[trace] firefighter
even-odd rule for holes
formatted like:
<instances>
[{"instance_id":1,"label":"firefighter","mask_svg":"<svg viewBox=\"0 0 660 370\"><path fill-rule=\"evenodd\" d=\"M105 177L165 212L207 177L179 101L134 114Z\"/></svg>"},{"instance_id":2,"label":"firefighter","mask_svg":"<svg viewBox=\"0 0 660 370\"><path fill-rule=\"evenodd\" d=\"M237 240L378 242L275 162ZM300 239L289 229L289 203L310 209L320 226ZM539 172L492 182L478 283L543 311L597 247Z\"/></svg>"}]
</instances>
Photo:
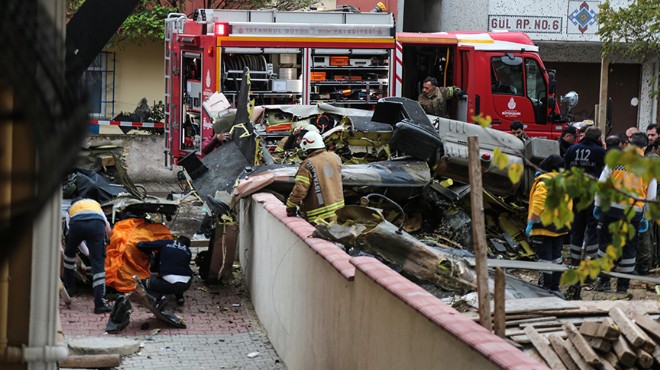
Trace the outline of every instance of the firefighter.
<instances>
[{"instance_id":1,"label":"firefighter","mask_svg":"<svg viewBox=\"0 0 660 370\"><path fill-rule=\"evenodd\" d=\"M185 302L183 293L189 289L192 283L192 279L193 273L190 267L190 263L192 254L189 248L191 243L190 239L184 236L180 236L175 240L161 240L140 242L135 245L139 250L148 255L157 252L156 263L158 275L152 273L151 277L142 281L143 284L148 293L153 297L156 302L156 307L161 309L165 301L165 294L175 294L177 305L182 306Z\"/></svg>"},{"instance_id":2,"label":"firefighter","mask_svg":"<svg viewBox=\"0 0 660 370\"><path fill-rule=\"evenodd\" d=\"M92 287L94 298L94 314L109 313L113 307L105 301L105 276L106 238L110 238L112 231L109 223L98 202L91 199L81 199L74 202L69 209L69 228L66 238L63 268L64 266L63 277L65 288L70 295L75 294L75 276L74 278L76 252L80 243L84 241L88 247L93 277Z\"/></svg>"},{"instance_id":3,"label":"firefighter","mask_svg":"<svg viewBox=\"0 0 660 370\"><path fill-rule=\"evenodd\" d=\"M422 91L417 100L427 114L434 115L440 117L449 118L447 104L447 100L451 99L457 96L461 96L463 91L459 88L454 86L446 87L438 87L438 81L434 78L429 76L424 79L422 86Z\"/></svg>"},{"instance_id":4,"label":"firefighter","mask_svg":"<svg viewBox=\"0 0 660 370\"><path fill-rule=\"evenodd\" d=\"M296 149L300 146L300 142L304 136L307 132L315 132L320 133L319 129L314 125L308 124L303 127L297 127L293 130L292 134L281 139L277 146L276 151L288 151Z\"/></svg>"},{"instance_id":5,"label":"firefighter","mask_svg":"<svg viewBox=\"0 0 660 370\"><path fill-rule=\"evenodd\" d=\"M292 217L296 216L296 208L300 203L300 210L304 218L311 223L330 222L336 221L335 211L344 206L343 191L341 173L341 159L333 152L326 151L322 136L316 132L310 131L305 134L300 144L302 150L307 154L307 158L302 162L296 174L294 187L286 202L286 208L287 216Z\"/></svg>"},{"instance_id":6,"label":"firefighter","mask_svg":"<svg viewBox=\"0 0 660 370\"><path fill-rule=\"evenodd\" d=\"M573 211L574 219L570 233L570 264L573 266L578 266L582 260L587 258L594 259L597 257L598 249L598 222L593 215L593 204L582 210L576 208ZM567 170L573 167L581 168L589 175L595 178L599 178L604 166L604 159L606 152L603 148L601 136L602 132L599 128L592 126L587 128L581 141L577 144L573 145L568 148L564 159ZM567 298L572 299L580 299L580 285L569 287Z\"/></svg>"},{"instance_id":7,"label":"firefighter","mask_svg":"<svg viewBox=\"0 0 660 370\"><path fill-rule=\"evenodd\" d=\"M556 176L559 170L564 167L564 161L559 155L553 154L541 162L540 167L546 173L538 174L530 192L529 200L528 223L525 231L532 245L536 252L539 262L562 264L562 254L563 240L568 231L567 226L559 229L552 224L544 226L541 222L541 217L547 211L545 207L545 202L547 195L547 189L545 181ZM543 271L539 277L539 285L561 297L559 286L561 272L549 272ZM569 209L573 203L569 201Z\"/></svg>"},{"instance_id":8,"label":"firefighter","mask_svg":"<svg viewBox=\"0 0 660 370\"><path fill-rule=\"evenodd\" d=\"M633 273L635 269L639 235L648 229L648 221L644 218L645 202L641 200L628 199L619 203L612 202L607 212L602 211L601 200L597 193L595 197L594 217L603 223L601 229L598 256L602 258L606 253L607 246L611 243L612 237L609 231L609 225L613 222L626 219L626 207L633 206L634 214L630 222L634 228L633 237L625 242L621 258L615 262L620 272L627 273ZM638 199L652 200L656 198L657 188L657 182L655 178L647 181L628 169L622 164L611 169L605 166L598 182L604 182L611 178L616 188L629 194L635 194ZM648 144L648 139L644 133L636 133L631 135L630 144L634 146L638 155L643 156L644 150ZM611 279L601 274L598 279L595 289L599 291L607 291L611 289ZM618 278L616 292L627 292L629 285L629 279Z\"/></svg>"},{"instance_id":9,"label":"firefighter","mask_svg":"<svg viewBox=\"0 0 660 370\"><path fill-rule=\"evenodd\" d=\"M601 138L602 132L599 128L593 126L586 129L584 138L577 144L570 146L567 150L565 157L566 170L574 167L581 168L589 175L595 178L599 178L604 166L604 158L606 153L602 146ZM574 209L574 222L570 234L570 245L571 265L578 266L582 257L582 247L586 237L584 256L592 259L596 259L598 248L598 236L596 231L598 222L593 216L593 205L582 210Z\"/></svg>"}]
</instances>

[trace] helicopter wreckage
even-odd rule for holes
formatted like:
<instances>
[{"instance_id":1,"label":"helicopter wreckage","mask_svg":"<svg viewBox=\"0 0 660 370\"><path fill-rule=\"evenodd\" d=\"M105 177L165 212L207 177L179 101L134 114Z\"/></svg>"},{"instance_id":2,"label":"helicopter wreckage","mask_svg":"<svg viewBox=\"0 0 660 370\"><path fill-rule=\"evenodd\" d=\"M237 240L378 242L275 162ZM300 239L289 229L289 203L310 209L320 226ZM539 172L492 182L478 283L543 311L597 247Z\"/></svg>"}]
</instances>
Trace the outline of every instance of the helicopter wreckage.
<instances>
[{"instance_id":1,"label":"helicopter wreckage","mask_svg":"<svg viewBox=\"0 0 660 370\"><path fill-rule=\"evenodd\" d=\"M263 106L258 118L250 122L247 112L238 111L232 127L231 139L200 160L192 153L178 162L185 168L194 188L215 214L217 223L234 222L235 210L238 200L257 192L268 191L283 201L292 189L301 154L297 150L283 151L274 148L282 138L288 136L293 128L324 122L319 128L327 147L342 158L342 179L347 207L338 212L339 222L331 225L318 225L316 235L339 243L351 254L364 253L375 256L414 280L431 284L446 292L465 293L475 289L476 277L470 262L473 242L470 216L467 137L479 136L484 189L484 205L489 256L510 259L533 259L534 253L522 231L526 222L527 195L534 178L533 167L527 166L521 182L512 185L506 171L492 164L493 150L498 148L508 155L511 163L538 163L549 155L559 153L556 141L535 138L524 143L513 135L478 125L427 115L416 101L395 97L380 99L373 111L340 108L328 105ZM550 296L548 292L524 282L514 283L512 276L507 282L508 295L522 297ZM273 131L275 127L285 127L285 131Z\"/></svg>"}]
</instances>

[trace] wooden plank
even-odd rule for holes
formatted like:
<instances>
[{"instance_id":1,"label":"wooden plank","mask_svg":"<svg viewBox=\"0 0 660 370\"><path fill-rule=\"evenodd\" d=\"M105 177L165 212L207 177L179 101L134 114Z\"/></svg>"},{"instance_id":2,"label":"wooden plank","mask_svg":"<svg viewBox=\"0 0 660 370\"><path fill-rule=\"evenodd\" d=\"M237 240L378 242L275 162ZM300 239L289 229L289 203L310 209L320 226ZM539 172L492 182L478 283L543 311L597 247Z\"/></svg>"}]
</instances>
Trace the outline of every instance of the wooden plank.
<instances>
[{"instance_id":1,"label":"wooden plank","mask_svg":"<svg viewBox=\"0 0 660 370\"><path fill-rule=\"evenodd\" d=\"M609 316L602 321L601 326L601 331L599 332L599 336L607 340L613 341L617 339L621 334L621 333L618 327Z\"/></svg>"},{"instance_id":2,"label":"wooden plank","mask_svg":"<svg viewBox=\"0 0 660 370\"><path fill-rule=\"evenodd\" d=\"M608 352L610 351L612 347L610 342L602 338L587 336L585 335L583 336L587 342L592 348L601 352Z\"/></svg>"},{"instance_id":3,"label":"wooden plank","mask_svg":"<svg viewBox=\"0 0 660 370\"><path fill-rule=\"evenodd\" d=\"M655 337L656 341L660 341L660 323L654 320L648 315L635 314L633 317L636 324L644 330L651 336Z\"/></svg>"},{"instance_id":4,"label":"wooden plank","mask_svg":"<svg viewBox=\"0 0 660 370\"><path fill-rule=\"evenodd\" d=\"M520 329L516 328L514 329L510 329L505 332L505 336L508 337L514 336L523 335L525 334L524 329ZM539 333L544 333L557 332L561 331L561 327L551 327L539 328L535 327L536 331Z\"/></svg>"},{"instance_id":5,"label":"wooden plank","mask_svg":"<svg viewBox=\"0 0 660 370\"><path fill-rule=\"evenodd\" d=\"M557 370L566 369L562 361L559 357L550 346L545 338L541 337L539 333L531 326L525 327L525 332L528 336L536 349L551 368Z\"/></svg>"},{"instance_id":6,"label":"wooden plank","mask_svg":"<svg viewBox=\"0 0 660 370\"><path fill-rule=\"evenodd\" d=\"M527 344L531 343L531 341L527 334L523 335L514 335L509 338L517 343L523 344ZM567 338L567 334L562 330L558 331L556 331L545 333L539 333L542 337L546 337L552 334L555 334L564 339Z\"/></svg>"},{"instance_id":7,"label":"wooden plank","mask_svg":"<svg viewBox=\"0 0 660 370\"><path fill-rule=\"evenodd\" d=\"M525 298L509 300L506 301L505 310L507 314L514 313L529 312L533 312L545 310L566 310L575 309L574 301L566 301L558 297L542 297L540 298Z\"/></svg>"},{"instance_id":8,"label":"wooden plank","mask_svg":"<svg viewBox=\"0 0 660 370\"><path fill-rule=\"evenodd\" d=\"M654 360L653 356L640 348L637 348L636 351L637 358L639 366L645 369L648 369L652 367Z\"/></svg>"},{"instance_id":9,"label":"wooden plank","mask_svg":"<svg viewBox=\"0 0 660 370\"><path fill-rule=\"evenodd\" d=\"M610 317L614 320L622 334L628 339L633 346L642 348L648 352L653 352L655 348L655 344L648 335L626 316L626 314L618 307L614 307L609 312Z\"/></svg>"},{"instance_id":10,"label":"wooden plank","mask_svg":"<svg viewBox=\"0 0 660 370\"><path fill-rule=\"evenodd\" d=\"M505 336L506 325L505 320L505 275L502 268L498 267L495 271L494 286L494 330L495 334L501 337Z\"/></svg>"},{"instance_id":11,"label":"wooden plank","mask_svg":"<svg viewBox=\"0 0 660 370\"><path fill-rule=\"evenodd\" d=\"M538 317L522 319L511 320L507 320L506 322L506 326L516 326L520 324L536 322L540 322L557 320L557 316L548 316L546 317Z\"/></svg>"},{"instance_id":12,"label":"wooden plank","mask_svg":"<svg viewBox=\"0 0 660 370\"><path fill-rule=\"evenodd\" d=\"M573 344L584 359L589 365L600 368L601 366L601 361L594 351L577 329L574 325L570 323L565 323L562 327L567 334L569 339Z\"/></svg>"},{"instance_id":13,"label":"wooden plank","mask_svg":"<svg viewBox=\"0 0 660 370\"><path fill-rule=\"evenodd\" d=\"M606 360L604 358L601 354L596 354L599 356L600 362L600 368L604 370L615 370L617 369Z\"/></svg>"},{"instance_id":14,"label":"wooden plank","mask_svg":"<svg viewBox=\"0 0 660 370\"><path fill-rule=\"evenodd\" d=\"M57 361L60 368L113 368L121 365L121 356L118 354L98 354L94 355L71 355L65 359Z\"/></svg>"},{"instance_id":15,"label":"wooden plank","mask_svg":"<svg viewBox=\"0 0 660 370\"><path fill-rule=\"evenodd\" d=\"M636 354L624 336L620 336L616 341L613 341L613 349L615 353L624 367L629 367L633 366L637 358Z\"/></svg>"},{"instance_id":16,"label":"wooden plank","mask_svg":"<svg viewBox=\"0 0 660 370\"><path fill-rule=\"evenodd\" d=\"M579 370L579 368L573 360L567 350L563 339L558 336L553 334L548 337L551 346L557 355L561 360L566 368L569 370Z\"/></svg>"},{"instance_id":17,"label":"wooden plank","mask_svg":"<svg viewBox=\"0 0 660 370\"><path fill-rule=\"evenodd\" d=\"M593 369L585 360L574 345L570 340L566 340L564 343L567 351L571 357L571 358L575 363L580 370L591 370Z\"/></svg>"},{"instance_id":18,"label":"wooden plank","mask_svg":"<svg viewBox=\"0 0 660 370\"><path fill-rule=\"evenodd\" d=\"M563 323L557 320L553 321L549 321L532 323L525 323L519 324L519 327L524 329L524 328L528 326L532 326L538 329L539 328L556 327L560 327Z\"/></svg>"},{"instance_id":19,"label":"wooden plank","mask_svg":"<svg viewBox=\"0 0 660 370\"><path fill-rule=\"evenodd\" d=\"M603 359L605 360L611 365L615 368L619 368L623 367L619 359L614 352L608 352L603 355Z\"/></svg>"},{"instance_id":20,"label":"wooden plank","mask_svg":"<svg viewBox=\"0 0 660 370\"><path fill-rule=\"evenodd\" d=\"M611 319L602 323L594 322L583 322L580 326L579 331L581 334L602 339L611 341L616 339L620 334L618 329Z\"/></svg>"},{"instance_id":21,"label":"wooden plank","mask_svg":"<svg viewBox=\"0 0 660 370\"><path fill-rule=\"evenodd\" d=\"M479 136L468 136L468 167L470 183L471 213L471 222L473 237L473 246L476 262L477 290L480 319L480 324L489 331L492 329L489 287L488 283L489 279L487 260L487 247L484 214L482 179L482 171L481 160L479 152Z\"/></svg>"},{"instance_id":22,"label":"wooden plank","mask_svg":"<svg viewBox=\"0 0 660 370\"><path fill-rule=\"evenodd\" d=\"M652 355L654 358L657 364L660 366L660 347L656 347L656 348Z\"/></svg>"},{"instance_id":23,"label":"wooden plank","mask_svg":"<svg viewBox=\"0 0 660 370\"><path fill-rule=\"evenodd\" d=\"M570 301L577 308L568 310L567 309L555 310L549 309L537 313L540 315L573 316L583 316L606 315L610 309L617 306L623 309L626 314L640 314L656 314L660 313L660 305L656 302L651 300L643 301L625 301L617 300L613 301L607 300L596 300L592 301Z\"/></svg>"}]
</instances>

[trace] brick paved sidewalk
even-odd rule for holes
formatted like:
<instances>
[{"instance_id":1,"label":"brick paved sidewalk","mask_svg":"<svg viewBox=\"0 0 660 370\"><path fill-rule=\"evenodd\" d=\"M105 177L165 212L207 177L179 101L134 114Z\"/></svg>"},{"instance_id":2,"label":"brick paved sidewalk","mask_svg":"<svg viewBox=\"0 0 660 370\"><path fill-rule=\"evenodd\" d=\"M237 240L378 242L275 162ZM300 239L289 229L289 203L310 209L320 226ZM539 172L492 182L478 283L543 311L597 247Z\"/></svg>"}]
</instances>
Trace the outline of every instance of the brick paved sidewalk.
<instances>
[{"instance_id":1,"label":"brick paved sidewalk","mask_svg":"<svg viewBox=\"0 0 660 370\"><path fill-rule=\"evenodd\" d=\"M175 312L184 319L188 329L172 328L156 319L146 308L133 303L133 311L130 324L119 333L114 335L136 338L145 344L138 354L124 357L120 369L286 369L274 350L258 320L247 295L242 288L204 285L197 275L190 290L185 293L186 302L183 307L175 307ZM60 316L65 338L90 337L104 337L109 314L97 315L92 313L93 305L91 291L74 297L69 308L60 300Z\"/></svg>"}]
</instances>

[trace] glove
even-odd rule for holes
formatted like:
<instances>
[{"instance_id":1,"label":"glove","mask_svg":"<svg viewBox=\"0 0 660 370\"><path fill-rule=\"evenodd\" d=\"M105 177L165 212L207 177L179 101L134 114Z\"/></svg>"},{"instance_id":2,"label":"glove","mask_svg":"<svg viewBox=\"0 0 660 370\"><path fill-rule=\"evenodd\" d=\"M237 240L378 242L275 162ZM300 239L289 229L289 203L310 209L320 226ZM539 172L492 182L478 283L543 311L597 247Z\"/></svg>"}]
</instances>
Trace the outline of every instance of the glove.
<instances>
[{"instance_id":1,"label":"glove","mask_svg":"<svg viewBox=\"0 0 660 370\"><path fill-rule=\"evenodd\" d=\"M294 207L290 208L286 208L286 211L287 217L295 217L296 215L296 208Z\"/></svg>"},{"instance_id":2,"label":"glove","mask_svg":"<svg viewBox=\"0 0 660 370\"><path fill-rule=\"evenodd\" d=\"M530 220L529 220L526 227L525 232L525 234L528 236L526 237L530 237L531 232L534 222Z\"/></svg>"},{"instance_id":3,"label":"glove","mask_svg":"<svg viewBox=\"0 0 660 370\"><path fill-rule=\"evenodd\" d=\"M643 233L648 231L649 225L648 220L644 217L643 216L639 224L638 231L639 233Z\"/></svg>"},{"instance_id":4,"label":"glove","mask_svg":"<svg viewBox=\"0 0 660 370\"><path fill-rule=\"evenodd\" d=\"M601 207L594 207L593 211L593 215L595 219L599 221L603 221L603 213Z\"/></svg>"}]
</instances>

